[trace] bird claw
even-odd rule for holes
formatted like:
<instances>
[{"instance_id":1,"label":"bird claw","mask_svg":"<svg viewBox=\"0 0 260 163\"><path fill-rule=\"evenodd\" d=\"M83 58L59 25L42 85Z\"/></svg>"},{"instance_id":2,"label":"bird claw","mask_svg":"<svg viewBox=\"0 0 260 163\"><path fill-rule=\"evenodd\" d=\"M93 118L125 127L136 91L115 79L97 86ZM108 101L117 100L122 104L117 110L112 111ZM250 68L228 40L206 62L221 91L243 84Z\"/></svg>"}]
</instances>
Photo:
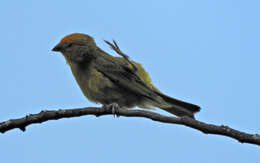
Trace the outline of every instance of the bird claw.
<instances>
[{"instance_id":1,"label":"bird claw","mask_svg":"<svg viewBox=\"0 0 260 163\"><path fill-rule=\"evenodd\" d=\"M116 113L118 113L118 109L120 108L118 104L116 103L113 103L109 104L102 106L106 108L109 109L111 108L112 109L112 113L114 117L119 117L121 116Z\"/></svg>"}]
</instances>

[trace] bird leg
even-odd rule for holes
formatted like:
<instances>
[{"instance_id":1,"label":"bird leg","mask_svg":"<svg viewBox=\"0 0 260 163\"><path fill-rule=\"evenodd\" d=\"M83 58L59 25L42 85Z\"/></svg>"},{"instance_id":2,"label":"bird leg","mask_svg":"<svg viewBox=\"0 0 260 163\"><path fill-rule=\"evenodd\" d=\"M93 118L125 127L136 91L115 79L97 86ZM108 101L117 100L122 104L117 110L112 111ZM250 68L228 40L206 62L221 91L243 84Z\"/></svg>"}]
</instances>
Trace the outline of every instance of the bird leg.
<instances>
[{"instance_id":1,"label":"bird leg","mask_svg":"<svg viewBox=\"0 0 260 163\"><path fill-rule=\"evenodd\" d=\"M110 109L111 108L112 109L112 113L114 117L120 117L117 113L119 108L120 108L118 104L116 103L112 103L110 104L106 104L101 107L104 107L106 109Z\"/></svg>"}]
</instances>

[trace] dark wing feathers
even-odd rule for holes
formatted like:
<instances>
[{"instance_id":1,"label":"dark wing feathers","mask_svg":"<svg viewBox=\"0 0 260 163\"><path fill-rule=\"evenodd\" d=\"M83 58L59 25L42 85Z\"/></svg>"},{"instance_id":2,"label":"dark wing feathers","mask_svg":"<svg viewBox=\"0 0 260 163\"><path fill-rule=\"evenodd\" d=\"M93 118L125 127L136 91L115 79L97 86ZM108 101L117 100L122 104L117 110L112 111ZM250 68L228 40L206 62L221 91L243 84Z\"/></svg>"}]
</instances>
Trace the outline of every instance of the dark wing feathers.
<instances>
[{"instance_id":1,"label":"dark wing feathers","mask_svg":"<svg viewBox=\"0 0 260 163\"><path fill-rule=\"evenodd\" d=\"M113 60L109 58L103 57L98 57L95 62L96 62L95 66L96 66L97 71L101 72L101 73L112 81L114 82L125 89L140 95L144 96L153 100L155 100L156 94L141 80L139 76L136 75L136 73L124 64L116 60Z\"/></svg>"}]
</instances>

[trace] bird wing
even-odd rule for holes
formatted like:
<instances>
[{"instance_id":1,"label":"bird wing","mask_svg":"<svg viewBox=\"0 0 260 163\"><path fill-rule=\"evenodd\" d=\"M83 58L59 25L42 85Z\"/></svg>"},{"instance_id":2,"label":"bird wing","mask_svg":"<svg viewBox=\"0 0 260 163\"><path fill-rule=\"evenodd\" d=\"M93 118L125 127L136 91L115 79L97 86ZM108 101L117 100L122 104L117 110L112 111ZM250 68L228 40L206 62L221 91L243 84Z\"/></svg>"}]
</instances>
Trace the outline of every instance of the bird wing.
<instances>
[{"instance_id":1,"label":"bird wing","mask_svg":"<svg viewBox=\"0 0 260 163\"><path fill-rule=\"evenodd\" d=\"M138 95L141 95L151 99L157 101L158 95L151 90L140 78L134 71L134 70L129 67L123 62L119 60L118 61L115 57L109 56L105 56L107 57L98 57L95 61L95 65L96 69L106 77L108 78L118 86L123 88L134 93Z\"/></svg>"}]
</instances>

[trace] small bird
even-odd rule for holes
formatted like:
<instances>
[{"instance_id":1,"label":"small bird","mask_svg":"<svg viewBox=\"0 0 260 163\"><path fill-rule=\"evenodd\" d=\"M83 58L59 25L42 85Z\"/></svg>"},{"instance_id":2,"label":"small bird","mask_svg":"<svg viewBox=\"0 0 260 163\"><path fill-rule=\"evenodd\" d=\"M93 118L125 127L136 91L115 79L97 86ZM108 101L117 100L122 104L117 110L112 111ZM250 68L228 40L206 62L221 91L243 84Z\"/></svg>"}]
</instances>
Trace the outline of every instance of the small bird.
<instances>
[{"instance_id":1,"label":"small bird","mask_svg":"<svg viewBox=\"0 0 260 163\"><path fill-rule=\"evenodd\" d=\"M96 44L93 38L87 34L73 33L62 38L61 41L51 50L54 51L61 52L65 58L81 90L88 100L93 102L102 104L104 106L110 106L124 108L140 107L141 108L160 108L177 116L187 116L193 118L195 113L200 111L200 107L196 105L179 100L168 96L163 93L153 85L149 76L140 63L133 61L131 65L125 58L112 56L100 49ZM134 70L133 64L138 69Z\"/></svg>"}]
</instances>

